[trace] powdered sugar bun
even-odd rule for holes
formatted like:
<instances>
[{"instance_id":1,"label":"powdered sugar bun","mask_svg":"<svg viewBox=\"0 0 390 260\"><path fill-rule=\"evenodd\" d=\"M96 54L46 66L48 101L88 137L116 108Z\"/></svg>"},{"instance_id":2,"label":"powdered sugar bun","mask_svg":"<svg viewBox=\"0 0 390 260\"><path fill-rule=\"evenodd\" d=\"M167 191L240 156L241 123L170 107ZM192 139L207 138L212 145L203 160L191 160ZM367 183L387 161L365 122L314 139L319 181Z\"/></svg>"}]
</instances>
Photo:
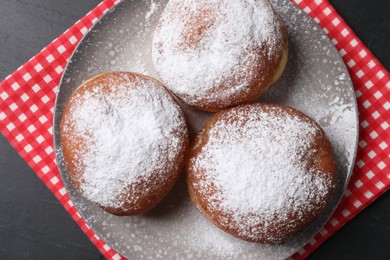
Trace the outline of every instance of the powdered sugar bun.
<instances>
[{"instance_id":1,"label":"powdered sugar bun","mask_svg":"<svg viewBox=\"0 0 390 260\"><path fill-rule=\"evenodd\" d=\"M167 5L154 32L152 52L153 62L158 73L165 85L186 103L196 108L208 111L218 111L222 109L251 101L259 97L274 82L280 77L287 62L287 35L281 21L267 0L170 0Z\"/></svg>"},{"instance_id":2,"label":"powdered sugar bun","mask_svg":"<svg viewBox=\"0 0 390 260\"><path fill-rule=\"evenodd\" d=\"M188 137L187 128L182 111L167 90L157 81L149 77L129 72L114 72L99 75L84 83L73 92L65 108L60 127L60 136L63 148L63 152L69 175L75 186L87 199L99 205L109 212L118 215L133 215L146 212L159 202L170 190L176 182L182 169L185 155L188 145Z\"/></svg>"},{"instance_id":3,"label":"powdered sugar bun","mask_svg":"<svg viewBox=\"0 0 390 260\"><path fill-rule=\"evenodd\" d=\"M331 197L336 181L336 170L331 145L325 134L318 124L302 113L292 108L271 104L251 104L233 108L216 113L197 137L192 147L187 167L187 182L191 199L200 211L218 227L235 236L248 241L262 243L282 243L301 231L311 223L322 213Z\"/></svg>"}]
</instances>

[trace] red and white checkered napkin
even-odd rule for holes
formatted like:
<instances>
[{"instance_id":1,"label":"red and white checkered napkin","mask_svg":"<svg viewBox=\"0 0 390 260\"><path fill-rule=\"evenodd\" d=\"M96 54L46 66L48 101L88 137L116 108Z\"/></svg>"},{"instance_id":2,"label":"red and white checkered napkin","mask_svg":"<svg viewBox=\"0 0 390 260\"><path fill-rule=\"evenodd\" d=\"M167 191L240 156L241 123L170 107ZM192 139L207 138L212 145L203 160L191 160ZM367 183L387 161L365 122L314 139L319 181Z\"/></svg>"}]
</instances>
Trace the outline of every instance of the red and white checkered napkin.
<instances>
[{"instance_id":1,"label":"red and white checkered napkin","mask_svg":"<svg viewBox=\"0 0 390 260\"><path fill-rule=\"evenodd\" d=\"M390 187L390 137L389 123L390 119L390 75L386 70L356 36L334 9L326 0L291 0L307 13L319 24L332 40L347 66L354 84L360 113L360 131L359 148L353 175L347 190L338 208L324 228L297 253L292 258L301 259L307 256L353 217ZM29 165L60 201L68 212L90 239L106 258L117 259L122 257L96 236L77 212L68 195L59 176L54 154L52 132L53 107L60 78L71 54L82 37L100 17L119 1L105 0L83 18L29 61L0 83L0 129L3 134Z\"/></svg>"}]
</instances>

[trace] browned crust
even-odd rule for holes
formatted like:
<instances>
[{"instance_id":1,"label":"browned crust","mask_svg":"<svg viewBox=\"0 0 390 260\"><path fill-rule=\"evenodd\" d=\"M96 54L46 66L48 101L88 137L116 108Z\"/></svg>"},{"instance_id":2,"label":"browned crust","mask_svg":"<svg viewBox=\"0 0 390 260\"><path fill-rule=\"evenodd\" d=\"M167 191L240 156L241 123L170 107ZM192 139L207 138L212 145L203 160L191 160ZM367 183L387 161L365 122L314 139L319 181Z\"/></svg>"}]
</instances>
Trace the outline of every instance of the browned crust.
<instances>
[{"instance_id":1,"label":"browned crust","mask_svg":"<svg viewBox=\"0 0 390 260\"><path fill-rule=\"evenodd\" d=\"M288 213L289 221L296 224L292 226L288 223L276 223L266 232L261 236L255 239L248 236L239 235L239 230L231 226L222 224L221 219L232 218L227 213L216 210L209 205L208 196L212 194L211 190L205 197L193 186L198 183L202 177L199 178L195 175L202 176L203 172L196 172L194 167L195 159L209 139L209 132L216 122L224 118L231 109L224 110L215 114L209 121L204 128L195 139L190 148L189 157L186 168L186 177L189 193L192 201L201 213L214 224L226 232L241 239L251 242L272 244L285 242L301 231L317 219L324 210L333 193L336 182L336 167L331 144L321 127L312 119L298 110L292 108L274 104L261 103L239 106L239 108L245 108L249 110L254 107L259 106L268 111L276 107L281 108L289 114L300 117L303 120L317 127L319 131L315 138L312 149L318 151L310 160L309 164L319 171L329 179L332 185L329 188L329 192L320 205L315 205L316 209L310 212L306 212L303 217L295 215L293 211ZM261 225L257 226L262 229Z\"/></svg>"},{"instance_id":2,"label":"browned crust","mask_svg":"<svg viewBox=\"0 0 390 260\"><path fill-rule=\"evenodd\" d=\"M208 97L204 98L198 98L198 100L190 105L194 108L209 112L217 112L224 109L251 102L257 99L275 83L279 79L283 72L287 63L288 57L288 36L287 31L280 17L275 13L278 17L280 23L282 34L282 40L274 46L262 46L255 50L259 53L268 53L268 50L272 49L276 50L271 55L270 59L264 56L254 64L249 64L246 69L246 71L251 72L253 77L249 85L249 92L245 93L238 93L232 96L228 99L224 99L210 100ZM216 11L209 8L211 7L205 5L201 12L191 20L190 28L187 31L189 35L185 35L182 48L193 47L198 45L200 40L204 34L205 30L210 27L210 23L212 23L212 13ZM210 96L215 96L215 94L221 93L237 85L240 79L236 80L232 78L231 82L227 83L226 82L214 87L212 91L210 91ZM190 97L175 93L177 97L186 103L185 99L190 99ZM161 29L161 24L158 24L157 30Z\"/></svg>"},{"instance_id":3,"label":"browned crust","mask_svg":"<svg viewBox=\"0 0 390 260\"><path fill-rule=\"evenodd\" d=\"M287 30L280 19L281 27L282 25L283 38L279 52L272 55L273 59L267 61L264 59L257 64L254 64L254 67L247 69L250 70L257 70L251 84L249 88L251 90L244 95L238 95L228 102L219 100L215 102L210 102L209 100L205 100L203 106L193 106L194 108L205 111L210 112L216 112L239 105L249 103L255 101L275 83L279 80L287 64L288 58L288 37ZM227 86L221 86L214 92L219 92ZM270 45L265 47L270 48ZM265 64L262 66L259 64Z\"/></svg>"},{"instance_id":4,"label":"browned crust","mask_svg":"<svg viewBox=\"0 0 390 260\"><path fill-rule=\"evenodd\" d=\"M88 148L84 139L74 134L74 123L70 118L70 111L75 104L78 95L83 95L86 91L90 90L97 85L104 85L103 91L110 93L112 84L119 84L127 82L127 79L135 84L141 79L153 81L159 86L165 89L161 83L151 77L131 72L112 72L108 73L103 73L92 78L82 84L72 93L66 106L60 124L60 138L62 145L64 158L69 176L77 190L82 194L80 186L83 181L83 170L75 166L78 165L83 165L81 153L82 155ZM119 208L101 207L105 210L113 214L122 216L127 215L135 215L143 213L151 209L166 196L177 181L184 165L185 155L189 146L189 140L187 128L176 134L180 137L181 141L178 154L174 159L172 163L174 166L172 171L158 172L153 173L147 180L141 181L134 188L129 184L128 189L117 199L124 202L124 206ZM162 174L166 177L164 183L156 177ZM139 199L137 202L129 199L138 195ZM178 106L173 97L172 98L173 105ZM181 117L184 122L184 115L181 111ZM145 194L145 189L149 189L149 193ZM70 130L64 131L65 127ZM136 86L141 88L141 85Z\"/></svg>"}]
</instances>

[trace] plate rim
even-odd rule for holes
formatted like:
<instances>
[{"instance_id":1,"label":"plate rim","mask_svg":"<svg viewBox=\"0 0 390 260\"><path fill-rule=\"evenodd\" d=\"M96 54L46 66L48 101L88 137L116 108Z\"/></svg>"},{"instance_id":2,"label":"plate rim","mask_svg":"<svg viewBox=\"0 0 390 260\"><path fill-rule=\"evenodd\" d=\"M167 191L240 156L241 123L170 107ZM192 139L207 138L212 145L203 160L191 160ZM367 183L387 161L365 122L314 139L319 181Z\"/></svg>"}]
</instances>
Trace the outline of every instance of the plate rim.
<instances>
[{"instance_id":1,"label":"plate rim","mask_svg":"<svg viewBox=\"0 0 390 260\"><path fill-rule=\"evenodd\" d=\"M328 223L336 210L338 208L348 186L354 170L358 148L358 144L360 135L359 122L359 112L357 100L353 83L347 67L342 57L336 47L320 25L313 20L313 18L301 9L290 0L269 0L274 7L275 2L288 2L295 10L308 18L320 30L320 34L326 37L322 39L327 41L341 62L340 66L346 75L346 80L353 95L351 98L354 111L354 117L355 137L353 141L353 148L351 152L352 159L351 162L351 166L346 176L344 184L342 186L343 193L335 200L335 206L330 212L326 219L318 230L314 233L313 237ZM58 84L53 111L52 128L54 149L57 168L58 168L63 185L69 196L69 200L73 202L73 199L68 190L71 185L66 180L68 172L62 172L61 165L63 161L62 145L59 132L61 119L58 115L58 106L61 88L64 84L68 70L79 48L88 36L101 21L106 17L112 14L120 6L125 3L125 0L117 0L111 8L98 19L88 30L80 40L69 57ZM88 218L77 208L75 203L73 203L77 211L88 226L102 241L119 254L121 254L119 249L113 244L107 243L102 232L95 230L88 222ZM306 245L309 240L307 240L302 246ZM296 250L291 256L297 252Z\"/></svg>"}]
</instances>

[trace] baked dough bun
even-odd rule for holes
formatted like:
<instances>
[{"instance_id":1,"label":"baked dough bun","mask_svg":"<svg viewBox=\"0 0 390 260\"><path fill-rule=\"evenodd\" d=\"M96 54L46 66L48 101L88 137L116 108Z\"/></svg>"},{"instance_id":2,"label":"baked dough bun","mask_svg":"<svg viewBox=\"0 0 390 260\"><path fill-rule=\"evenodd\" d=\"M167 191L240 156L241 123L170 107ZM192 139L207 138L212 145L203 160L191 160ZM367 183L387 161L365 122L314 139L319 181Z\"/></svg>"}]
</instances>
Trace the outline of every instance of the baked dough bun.
<instances>
[{"instance_id":1,"label":"baked dough bun","mask_svg":"<svg viewBox=\"0 0 390 260\"><path fill-rule=\"evenodd\" d=\"M165 197L177 181L183 166L186 151L189 143L187 128L183 114L177 103L164 87L158 81L143 75L127 72L113 72L101 74L85 82L72 93L64 111L60 126L60 137L62 145L64 158L70 178L79 192L89 200L99 205L108 212L117 215L133 215L143 213L149 210Z\"/></svg>"},{"instance_id":2,"label":"baked dough bun","mask_svg":"<svg viewBox=\"0 0 390 260\"><path fill-rule=\"evenodd\" d=\"M336 168L331 145L324 132L316 122L296 109L279 105L259 103L241 106L221 111L215 114L195 140L192 146L187 167L187 183L192 201L204 216L225 231L246 241L272 244L284 242L292 237L316 220L325 208L332 195L336 181Z\"/></svg>"},{"instance_id":3,"label":"baked dough bun","mask_svg":"<svg viewBox=\"0 0 390 260\"><path fill-rule=\"evenodd\" d=\"M154 32L152 50L152 56L155 67L163 83L184 102L198 109L214 112L226 108L253 101L269 88L281 75L287 62L288 51L287 34L281 20L267 0L170 0L167 5Z\"/></svg>"}]
</instances>

